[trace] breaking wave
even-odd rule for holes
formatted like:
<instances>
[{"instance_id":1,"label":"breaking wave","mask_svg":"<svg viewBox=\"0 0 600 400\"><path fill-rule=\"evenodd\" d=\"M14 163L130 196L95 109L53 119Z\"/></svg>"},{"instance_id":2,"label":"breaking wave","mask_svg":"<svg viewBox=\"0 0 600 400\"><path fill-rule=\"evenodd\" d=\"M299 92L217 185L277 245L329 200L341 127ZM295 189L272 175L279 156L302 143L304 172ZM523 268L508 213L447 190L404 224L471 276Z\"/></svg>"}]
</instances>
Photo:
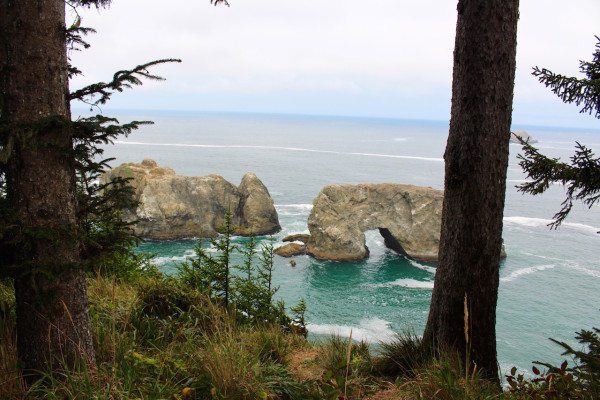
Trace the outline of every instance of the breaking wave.
<instances>
[{"instance_id":1,"label":"breaking wave","mask_svg":"<svg viewBox=\"0 0 600 400\"><path fill-rule=\"evenodd\" d=\"M401 155L372 153L350 152L342 152L330 150L321 150L305 148L276 146L256 145L220 145L198 144L168 143L135 142L133 141L115 141L114 144L125 145L163 146L166 147L185 147L208 148L244 148L253 149L276 150L330 154L343 155L353 155L360 156L415 160L437 162L443 163L443 158L424 157Z\"/></svg>"},{"instance_id":2,"label":"breaking wave","mask_svg":"<svg viewBox=\"0 0 600 400\"><path fill-rule=\"evenodd\" d=\"M547 265L542 265L534 266L517 270L504 277L500 278L500 282L508 282L513 281L518 278L524 275L528 275L536 272L555 268L555 265L549 264L545 264Z\"/></svg>"},{"instance_id":3,"label":"breaking wave","mask_svg":"<svg viewBox=\"0 0 600 400\"><path fill-rule=\"evenodd\" d=\"M415 279L407 278L402 278L394 281L375 284L368 284L367 286L376 288L393 287L397 286L409 288L422 289L433 289L434 283L433 281L420 281Z\"/></svg>"},{"instance_id":4,"label":"breaking wave","mask_svg":"<svg viewBox=\"0 0 600 400\"><path fill-rule=\"evenodd\" d=\"M505 223L518 225L532 227L547 227L553 220L539 218L516 216L511 217L505 217L504 220ZM562 227L567 228L589 234L597 234L600 228L594 227L589 225L578 223L568 222L564 222L559 226Z\"/></svg>"},{"instance_id":5,"label":"breaking wave","mask_svg":"<svg viewBox=\"0 0 600 400\"><path fill-rule=\"evenodd\" d=\"M352 330L352 338L357 341L362 340L368 342L389 342L394 338L395 332L391 330L389 322L376 317L362 319L357 326L340 325L330 324L316 324L310 323L306 326L310 333L322 335L338 335L344 337L349 337Z\"/></svg>"}]
</instances>

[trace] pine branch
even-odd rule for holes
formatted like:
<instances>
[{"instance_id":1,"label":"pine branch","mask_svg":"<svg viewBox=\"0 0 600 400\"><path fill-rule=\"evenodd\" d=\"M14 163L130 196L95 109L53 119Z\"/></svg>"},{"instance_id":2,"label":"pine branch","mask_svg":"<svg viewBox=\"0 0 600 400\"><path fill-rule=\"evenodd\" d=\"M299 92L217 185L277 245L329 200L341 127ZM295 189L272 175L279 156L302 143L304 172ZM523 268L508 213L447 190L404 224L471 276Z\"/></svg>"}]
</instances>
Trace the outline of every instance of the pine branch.
<instances>
[{"instance_id":1,"label":"pine branch","mask_svg":"<svg viewBox=\"0 0 600 400\"><path fill-rule=\"evenodd\" d=\"M87 7L92 7L92 6L97 8L106 7L113 1L111 0L69 0L66 2L69 6L74 7L80 6Z\"/></svg>"},{"instance_id":2,"label":"pine branch","mask_svg":"<svg viewBox=\"0 0 600 400\"><path fill-rule=\"evenodd\" d=\"M557 158L550 158L540 153L538 149L519 138L523 147L524 155L518 154L519 163L531 181L517 186L520 192L535 195L545 192L553 182L559 182L566 186L566 197L562 204L562 208L554 216L554 221L550 224L550 228L557 228L571 211L574 201L581 201L590 208L596 203L600 201L600 158L596 158L591 150L577 142L575 152L571 159L569 164L562 162Z\"/></svg>"},{"instance_id":3,"label":"pine branch","mask_svg":"<svg viewBox=\"0 0 600 400\"><path fill-rule=\"evenodd\" d=\"M142 78L153 80L164 80L164 78L150 73L148 68L160 64L171 62L181 62L181 59L162 59L149 62L138 66L130 70L122 70L115 73L111 82L101 82L90 85L71 93L68 98L71 100L79 100L94 105L105 104L111 97L114 92L121 92L126 88L130 88L135 85L142 85ZM92 100L95 95L101 96L96 100Z\"/></svg>"},{"instance_id":4,"label":"pine branch","mask_svg":"<svg viewBox=\"0 0 600 400\"><path fill-rule=\"evenodd\" d=\"M556 74L545 68L534 67L532 74L538 78L539 82L550 88L564 103L574 103L578 106L584 105L579 112L584 113L593 114L596 118L600 118L600 38L595 36L598 41L592 61L580 61L580 71L587 78L580 78L565 76L560 74Z\"/></svg>"}]
</instances>

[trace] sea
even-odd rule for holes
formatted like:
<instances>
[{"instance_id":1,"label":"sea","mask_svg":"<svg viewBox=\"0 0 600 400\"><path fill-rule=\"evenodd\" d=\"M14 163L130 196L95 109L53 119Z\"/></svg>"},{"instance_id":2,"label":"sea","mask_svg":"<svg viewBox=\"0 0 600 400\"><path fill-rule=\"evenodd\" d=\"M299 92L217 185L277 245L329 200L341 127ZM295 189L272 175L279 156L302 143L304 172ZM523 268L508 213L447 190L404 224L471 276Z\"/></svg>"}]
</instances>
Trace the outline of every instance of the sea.
<instances>
[{"instance_id":1,"label":"sea","mask_svg":"<svg viewBox=\"0 0 600 400\"><path fill-rule=\"evenodd\" d=\"M105 148L106 157L115 157L114 165L150 158L182 175L194 176L219 174L237 186L246 172L255 172L267 187L274 201L282 228L273 238L261 237L261 241L274 240L279 243L283 236L293 233L308 233L307 222L313 200L325 185L339 183L403 183L443 189L444 170L443 157L448 131L448 121L405 120L301 115L273 115L147 111L124 111L116 114L122 123L129 120L152 120L156 124L147 126ZM518 164L522 146L511 143L503 234L507 257L501 262L497 320L498 359L503 374L515 366L523 371L530 370L532 361L562 362L561 348L548 339L552 338L574 344L575 331L600 326L600 267L598 261L600 250L600 207L577 204L565 222L555 231L547 226L565 198L565 187L553 184L545 194L536 196L524 195L515 187L527 179ZM422 333L428 314L436 265L407 259L386 248L378 231L366 233L369 259L359 262L336 262L318 261L306 256L295 257L296 266L292 267L287 259L276 256L274 282L279 288L277 295L290 308L303 297L307 304L308 329L313 340L332 334L368 341L376 348L379 343L392 340L397 332ZM567 160L573 153L575 140L600 150L600 130L533 126L514 126L512 130L525 130L537 140L537 147L547 155ZM137 250L155 254L154 263L166 273L176 274L178 264L192 256L196 238L185 240L142 243ZM246 239L239 237L234 240L242 244Z\"/></svg>"}]
</instances>

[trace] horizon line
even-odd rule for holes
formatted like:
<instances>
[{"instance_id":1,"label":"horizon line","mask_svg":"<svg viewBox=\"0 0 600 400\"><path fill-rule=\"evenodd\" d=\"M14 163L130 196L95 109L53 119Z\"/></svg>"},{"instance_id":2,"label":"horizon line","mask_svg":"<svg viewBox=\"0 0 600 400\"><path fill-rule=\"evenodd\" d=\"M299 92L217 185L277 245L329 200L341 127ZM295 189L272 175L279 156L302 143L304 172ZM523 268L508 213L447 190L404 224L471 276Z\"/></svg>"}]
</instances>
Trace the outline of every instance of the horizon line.
<instances>
[{"instance_id":1,"label":"horizon line","mask_svg":"<svg viewBox=\"0 0 600 400\"><path fill-rule=\"evenodd\" d=\"M357 115L327 114L320 114L284 112L246 111L224 111L206 110L184 109L166 109L144 108L109 108L108 111L118 113L159 113L225 115L253 115L277 117L302 117L321 118L344 119L383 120L391 121L420 122L430 122L449 125L450 120L431 118L417 118L403 117L381 116ZM553 130L562 129L566 129L580 131L592 131L600 134L600 128L584 127L577 127L565 125L540 125L529 123L512 122L511 127L511 131L517 128L541 128ZM84 112L86 114L103 114L104 110L101 109L95 113L90 111L89 107L81 107L73 106L72 111Z\"/></svg>"}]
</instances>

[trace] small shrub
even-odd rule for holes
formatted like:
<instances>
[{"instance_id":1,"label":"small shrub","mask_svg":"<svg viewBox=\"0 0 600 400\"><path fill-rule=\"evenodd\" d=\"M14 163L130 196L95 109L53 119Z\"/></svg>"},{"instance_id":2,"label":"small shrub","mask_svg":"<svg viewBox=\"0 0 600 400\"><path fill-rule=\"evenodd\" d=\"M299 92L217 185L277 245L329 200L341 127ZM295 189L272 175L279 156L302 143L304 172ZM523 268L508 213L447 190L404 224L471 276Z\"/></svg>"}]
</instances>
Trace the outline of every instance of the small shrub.
<instances>
[{"instance_id":1,"label":"small shrub","mask_svg":"<svg viewBox=\"0 0 600 400\"><path fill-rule=\"evenodd\" d=\"M380 351L380 355L375 362L375 368L377 372L383 375L391 377L414 377L417 371L429 364L432 360L432 353L422 345L422 339L409 331L405 333L397 334L391 342L387 343L381 343Z\"/></svg>"},{"instance_id":2,"label":"small shrub","mask_svg":"<svg viewBox=\"0 0 600 400\"><path fill-rule=\"evenodd\" d=\"M365 393L372 389L372 361L368 345L364 342L354 343L351 338L347 339L336 336L331 336L319 349L319 354L317 359L324 371L323 375L319 384L319 391L322 398L329 399L362 399Z\"/></svg>"},{"instance_id":3,"label":"small shrub","mask_svg":"<svg viewBox=\"0 0 600 400\"><path fill-rule=\"evenodd\" d=\"M467 372L465 369L460 357L451 353L446 353L434 360L426 367L416 372L415 376L401 385L402 391L406 393L407 397L411 399L434 400L474 400L495 399L499 397L500 393L500 389L497 384L486 380L482 378L477 370Z\"/></svg>"},{"instance_id":4,"label":"small shrub","mask_svg":"<svg viewBox=\"0 0 600 400\"><path fill-rule=\"evenodd\" d=\"M285 333L278 326L273 326L263 326L257 329L251 329L244 333L245 339L252 347L253 351L257 353L261 363L275 363L283 365L288 365L290 354L295 349L304 346L305 340L299 336Z\"/></svg>"},{"instance_id":5,"label":"small shrub","mask_svg":"<svg viewBox=\"0 0 600 400\"><path fill-rule=\"evenodd\" d=\"M571 356L575 364L570 368L566 360L558 367L548 363L534 362L538 366L546 367L542 372L537 366L533 366L532 371L534 375L533 379L526 379L523 374L518 374L515 366L506 377L507 381L510 386L510 394L525 395L533 399L558 399L591 400L600 399L600 331L597 327L590 331L584 330L577 332L576 339L583 349L577 350L564 342L550 339L564 349L563 356Z\"/></svg>"},{"instance_id":6,"label":"small shrub","mask_svg":"<svg viewBox=\"0 0 600 400\"><path fill-rule=\"evenodd\" d=\"M208 336L204 338L204 349L197 361L211 385L213 397L228 399L253 399L260 398L261 393L267 393L268 390L261 380L261 366L258 354L252 352L239 338L232 334L227 333L214 336Z\"/></svg>"},{"instance_id":7,"label":"small shrub","mask_svg":"<svg viewBox=\"0 0 600 400\"><path fill-rule=\"evenodd\" d=\"M93 276L99 276L115 278L120 282L135 283L141 279L153 277L160 277L162 274L152 262L154 255L143 253L135 253L133 243L130 247L124 248L107 254L95 261L92 270Z\"/></svg>"}]
</instances>

